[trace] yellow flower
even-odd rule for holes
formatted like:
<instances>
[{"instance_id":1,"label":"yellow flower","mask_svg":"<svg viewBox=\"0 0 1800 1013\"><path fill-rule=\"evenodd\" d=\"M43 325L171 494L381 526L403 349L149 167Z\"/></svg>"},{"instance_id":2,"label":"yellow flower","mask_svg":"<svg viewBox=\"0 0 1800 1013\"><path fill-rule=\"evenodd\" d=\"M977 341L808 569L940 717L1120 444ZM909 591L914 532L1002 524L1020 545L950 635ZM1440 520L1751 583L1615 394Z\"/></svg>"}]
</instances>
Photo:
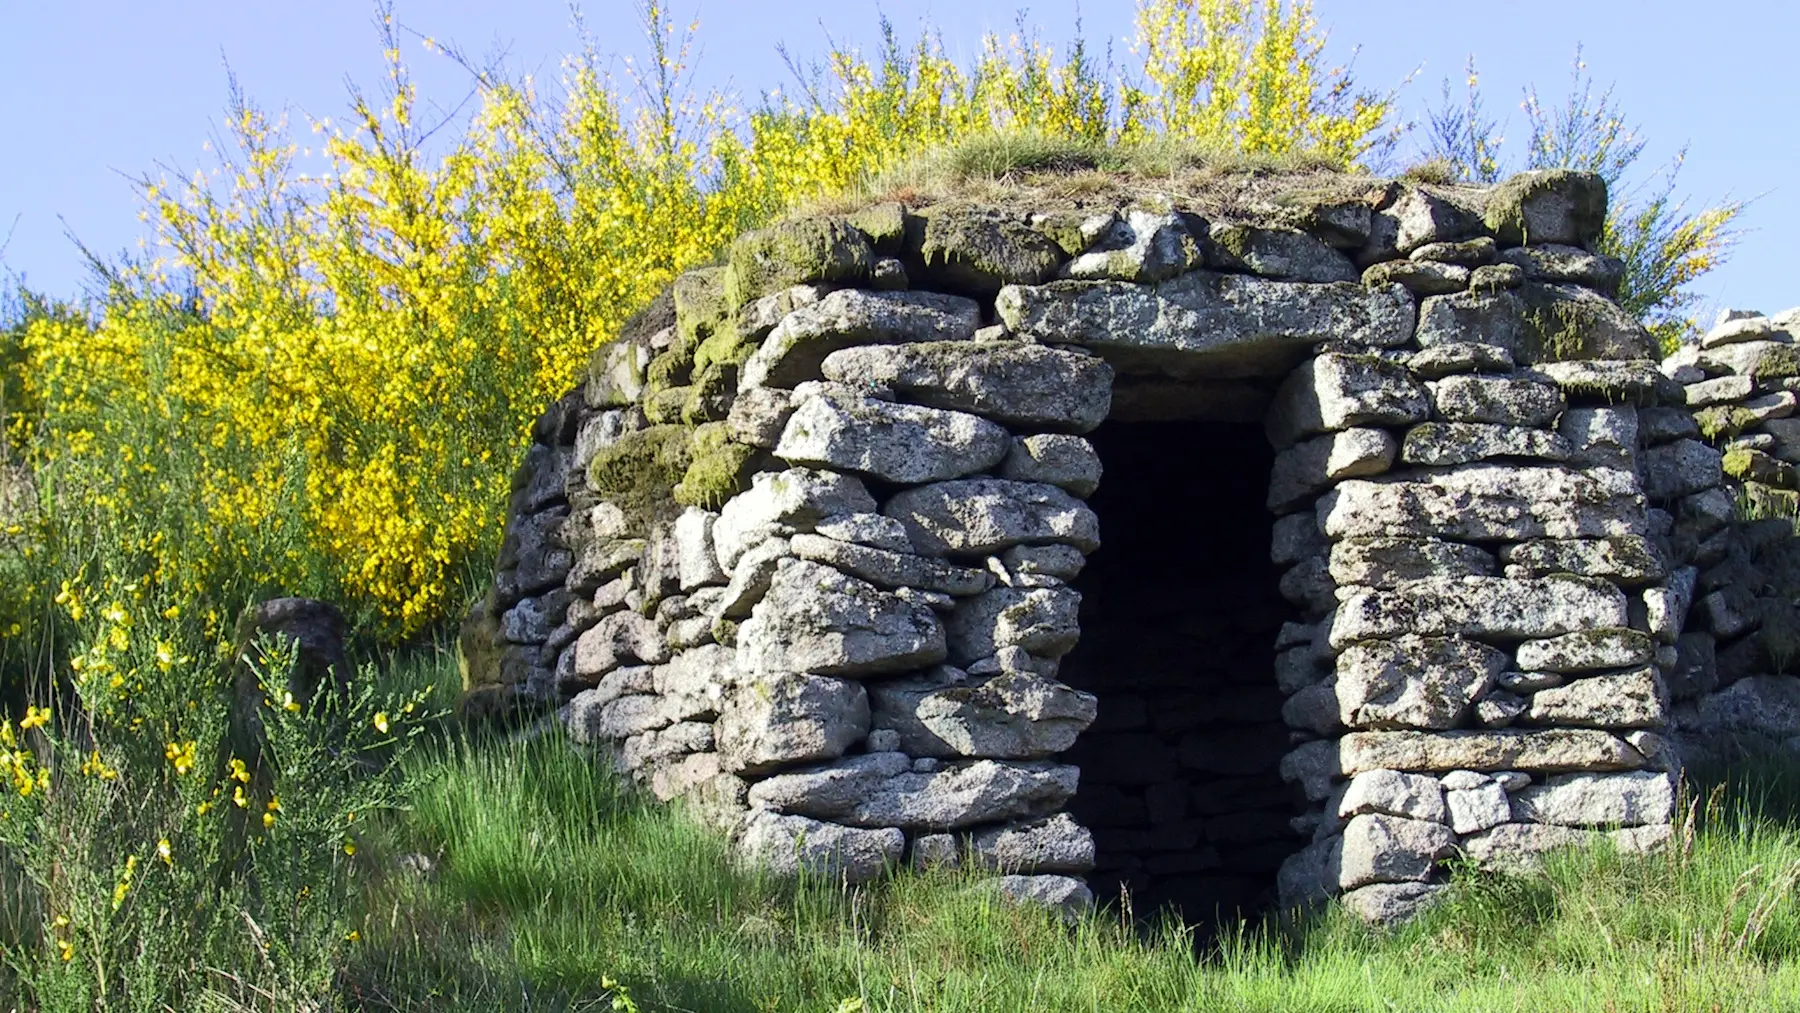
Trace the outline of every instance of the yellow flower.
<instances>
[{"instance_id":1,"label":"yellow flower","mask_svg":"<svg viewBox=\"0 0 1800 1013\"><path fill-rule=\"evenodd\" d=\"M374 717L372 722L376 730L384 734L388 732L389 728L389 722L388 715L384 712L378 712Z\"/></svg>"},{"instance_id":2,"label":"yellow flower","mask_svg":"<svg viewBox=\"0 0 1800 1013\"><path fill-rule=\"evenodd\" d=\"M112 894L112 909L116 911L121 907L129 892L134 874L138 864L138 856L132 855L127 858L124 868Z\"/></svg>"},{"instance_id":3,"label":"yellow flower","mask_svg":"<svg viewBox=\"0 0 1800 1013\"><path fill-rule=\"evenodd\" d=\"M56 943L59 953L60 959L65 962L72 961L74 954L74 948L72 944L65 940L58 939Z\"/></svg>"},{"instance_id":4,"label":"yellow flower","mask_svg":"<svg viewBox=\"0 0 1800 1013\"><path fill-rule=\"evenodd\" d=\"M295 700L290 692L284 692L283 709L289 712L298 712L302 709L299 703Z\"/></svg>"},{"instance_id":5,"label":"yellow flower","mask_svg":"<svg viewBox=\"0 0 1800 1013\"><path fill-rule=\"evenodd\" d=\"M234 804L240 808L247 808L248 800L241 785L234 788L232 800Z\"/></svg>"},{"instance_id":6,"label":"yellow flower","mask_svg":"<svg viewBox=\"0 0 1800 1013\"><path fill-rule=\"evenodd\" d=\"M108 766L104 761L98 750L94 750L80 768L80 773L86 776L91 776L104 780L116 779L118 775L117 770Z\"/></svg>"},{"instance_id":7,"label":"yellow flower","mask_svg":"<svg viewBox=\"0 0 1800 1013\"><path fill-rule=\"evenodd\" d=\"M197 742L192 739L184 743L169 742L165 748L165 757L169 760L178 776L184 776L190 772L194 766L197 758Z\"/></svg>"},{"instance_id":8,"label":"yellow flower","mask_svg":"<svg viewBox=\"0 0 1800 1013\"><path fill-rule=\"evenodd\" d=\"M345 935L346 941L353 943L360 942L361 938L360 932L354 929Z\"/></svg>"},{"instance_id":9,"label":"yellow flower","mask_svg":"<svg viewBox=\"0 0 1800 1013\"><path fill-rule=\"evenodd\" d=\"M233 757L230 762L230 778L243 783L249 783L251 776L244 762L240 759Z\"/></svg>"},{"instance_id":10,"label":"yellow flower","mask_svg":"<svg viewBox=\"0 0 1800 1013\"><path fill-rule=\"evenodd\" d=\"M159 840L156 848L156 852L159 858L167 865L172 866L172 844L166 837Z\"/></svg>"},{"instance_id":11,"label":"yellow flower","mask_svg":"<svg viewBox=\"0 0 1800 1013\"><path fill-rule=\"evenodd\" d=\"M274 812L265 812L262 817L262 823L265 828L272 828L275 824L277 818Z\"/></svg>"},{"instance_id":12,"label":"yellow flower","mask_svg":"<svg viewBox=\"0 0 1800 1013\"><path fill-rule=\"evenodd\" d=\"M162 617L167 620L172 620L177 619L180 613L180 609L178 605L172 605L162 612Z\"/></svg>"},{"instance_id":13,"label":"yellow flower","mask_svg":"<svg viewBox=\"0 0 1800 1013\"><path fill-rule=\"evenodd\" d=\"M346 856L354 856L357 849L354 841L346 840L343 846L343 849Z\"/></svg>"},{"instance_id":14,"label":"yellow flower","mask_svg":"<svg viewBox=\"0 0 1800 1013\"><path fill-rule=\"evenodd\" d=\"M20 730L26 730L47 724L52 716L48 707L40 708L33 706L28 706L26 715L19 723Z\"/></svg>"}]
</instances>

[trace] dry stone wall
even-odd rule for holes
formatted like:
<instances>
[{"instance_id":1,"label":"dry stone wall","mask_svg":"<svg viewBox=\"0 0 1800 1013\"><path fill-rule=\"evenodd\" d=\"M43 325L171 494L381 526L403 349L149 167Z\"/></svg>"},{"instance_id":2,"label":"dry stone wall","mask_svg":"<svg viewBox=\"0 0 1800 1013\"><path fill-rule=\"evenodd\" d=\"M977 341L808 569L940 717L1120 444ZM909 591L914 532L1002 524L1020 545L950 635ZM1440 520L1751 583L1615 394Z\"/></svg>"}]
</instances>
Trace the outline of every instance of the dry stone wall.
<instances>
[{"instance_id":1,"label":"dry stone wall","mask_svg":"<svg viewBox=\"0 0 1800 1013\"><path fill-rule=\"evenodd\" d=\"M1800 680L1791 675L1800 660L1800 542L1793 537L1800 481L1800 418L1795 418L1800 378L1799 309L1773 315L1727 310L1708 333L1664 361L1663 371L1686 388L1686 410L1646 418L1646 440L1655 444L1655 468L1645 479L1669 499L1672 572L1668 613L1689 615L1672 639L1676 656L1669 682L1676 704L1673 717L1684 756L1695 761L1728 762L1745 747L1800 748Z\"/></svg>"},{"instance_id":2,"label":"dry stone wall","mask_svg":"<svg viewBox=\"0 0 1800 1013\"><path fill-rule=\"evenodd\" d=\"M1453 855L1502 866L1599 835L1640 851L1667 837L1679 771L1670 707L1700 739L1742 720L1755 679L1789 650L1745 569L1792 530L1741 522L1732 490L1793 484L1792 393L1762 363L1786 354L1783 320L1726 323L1732 335L1659 369L1648 333L1612 301L1621 265L1587 250L1605 217L1604 185L1589 175L1548 171L1480 190L1337 176L1255 181L1196 205L1143 193L1035 202L879 204L850 215L790 221L737 240L725 265L691 272L594 357L587 382L540 418L518 480L493 592L471 613L462 638L472 712L553 706L575 741L600 745L661 800L682 799L732 833L751 861L864 881L896 866L975 865L1007 896L1074 908L1091 901L1086 876L1150 890L1174 877L1262 875L1238 900L1338 898L1369 919L1399 918L1433 896ZM1109 523L1085 502L1102 485L1110 434L1230 422L1264 447L1231 467L1252 470L1279 598L1264 648L1216 650L1208 683L1171 658L1209 649L1230 595L1188 600L1129 635L1081 576ZM1131 518L1177 538L1243 540L1245 520L1210 532L1200 484ZM1229 691L1249 716L1166 721ZM1160 567L1141 578L1171 593L1222 575ZM1165 466L1202 473L1215 462L1172 439ZM1124 641L1170 644L1161 658ZM1116 640L1082 642L1083 623Z\"/></svg>"}]
</instances>

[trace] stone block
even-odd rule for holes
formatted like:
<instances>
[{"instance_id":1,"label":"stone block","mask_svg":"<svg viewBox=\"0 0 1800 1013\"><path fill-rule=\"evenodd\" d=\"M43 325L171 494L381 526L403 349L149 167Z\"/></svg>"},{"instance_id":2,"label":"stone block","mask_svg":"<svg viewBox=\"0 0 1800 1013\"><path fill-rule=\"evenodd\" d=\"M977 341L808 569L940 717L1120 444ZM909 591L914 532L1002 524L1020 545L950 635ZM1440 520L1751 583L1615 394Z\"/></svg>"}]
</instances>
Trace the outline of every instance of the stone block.
<instances>
[{"instance_id":1,"label":"stone block","mask_svg":"<svg viewBox=\"0 0 1800 1013\"><path fill-rule=\"evenodd\" d=\"M1370 884L1424 881L1431 875L1437 863L1453 854L1457 837L1444 824L1379 814L1365 814L1354 817L1345 827L1339 862L1338 886L1346 891Z\"/></svg>"},{"instance_id":2,"label":"stone block","mask_svg":"<svg viewBox=\"0 0 1800 1013\"><path fill-rule=\"evenodd\" d=\"M862 686L850 681L805 675L783 674L734 687L726 699L713 733L726 771L758 774L785 766L835 758L866 737L870 727L868 698Z\"/></svg>"},{"instance_id":3,"label":"stone block","mask_svg":"<svg viewBox=\"0 0 1800 1013\"><path fill-rule=\"evenodd\" d=\"M785 816L761 810L753 812L745 825L738 844L741 853L754 865L789 879L802 874L854 884L873 880L900 862L905 846L905 835L897 828L867 829L851 828L797 816Z\"/></svg>"},{"instance_id":4,"label":"stone block","mask_svg":"<svg viewBox=\"0 0 1800 1013\"><path fill-rule=\"evenodd\" d=\"M858 388L884 390L903 401L978 415L1007 425L1084 433L1101 424L1110 409L1113 368L1101 358L1056 348L1012 342L999 343L954 341L856 347L834 352L821 365L826 378Z\"/></svg>"},{"instance_id":5,"label":"stone block","mask_svg":"<svg viewBox=\"0 0 1800 1013\"><path fill-rule=\"evenodd\" d=\"M1044 763L1020 764L986 760L944 765L931 772L915 772L911 758L897 752L854 756L792 773L777 774L751 786L749 799L752 806L860 827L896 826L917 830L953 830L1008 820L1040 816L1060 808L1073 794L1078 774L1076 767Z\"/></svg>"},{"instance_id":6,"label":"stone block","mask_svg":"<svg viewBox=\"0 0 1800 1013\"><path fill-rule=\"evenodd\" d=\"M934 408L820 393L799 400L773 453L792 464L855 472L889 483L914 484L950 479L993 468L1006 457L1013 441L1005 429L975 415Z\"/></svg>"},{"instance_id":7,"label":"stone block","mask_svg":"<svg viewBox=\"0 0 1800 1013\"><path fill-rule=\"evenodd\" d=\"M1268 438L1278 447L1286 447L1308 434L1341 430L1361 426L1405 425L1425 419L1430 408L1425 391L1400 364L1373 356L1329 353L1313 358L1291 373L1277 392L1267 423Z\"/></svg>"},{"instance_id":8,"label":"stone block","mask_svg":"<svg viewBox=\"0 0 1800 1013\"><path fill-rule=\"evenodd\" d=\"M1318 492L1345 478L1363 477L1384 472L1392 465L1398 449L1394 438L1384 430L1369 428L1351 428L1300 442L1277 455L1270 480L1268 505L1271 510L1281 512L1303 504Z\"/></svg>"},{"instance_id":9,"label":"stone block","mask_svg":"<svg viewBox=\"0 0 1800 1013\"><path fill-rule=\"evenodd\" d=\"M881 511L904 525L912 544L924 554L984 556L1016 545L1068 544L1086 553L1099 547L1097 517L1089 508L1060 488L1040 483L1025 483L996 479L962 479L905 490L891 497Z\"/></svg>"},{"instance_id":10,"label":"stone block","mask_svg":"<svg viewBox=\"0 0 1800 1013\"><path fill-rule=\"evenodd\" d=\"M1483 731L1354 731L1341 738L1335 750L1337 768L1346 776L1381 768L1416 772L1483 771L1603 771L1640 769L1646 765L1645 757L1620 738L1605 731L1587 729L1505 730Z\"/></svg>"},{"instance_id":11,"label":"stone block","mask_svg":"<svg viewBox=\"0 0 1800 1013\"><path fill-rule=\"evenodd\" d=\"M1507 664L1503 652L1472 641L1408 636L1391 641L1371 641L1349 645L1336 660L1336 692L1340 718L1347 727L1450 729L1461 723L1470 704L1490 689Z\"/></svg>"},{"instance_id":12,"label":"stone block","mask_svg":"<svg viewBox=\"0 0 1800 1013\"><path fill-rule=\"evenodd\" d=\"M855 289L837 290L814 304L798 308L784 317L741 368L739 390L766 386L792 388L803 381L820 378L823 359L839 349L863 345L971 339L979 325L979 305L971 299L928 292L872 292Z\"/></svg>"},{"instance_id":13,"label":"stone block","mask_svg":"<svg viewBox=\"0 0 1800 1013\"><path fill-rule=\"evenodd\" d=\"M1550 778L1521 790L1513 798L1512 805L1520 821L1562 826L1595 827L1639 826L1669 823L1673 815L1676 791L1675 778L1667 772L1642 771L1627 773L1566 775Z\"/></svg>"},{"instance_id":14,"label":"stone block","mask_svg":"<svg viewBox=\"0 0 1800 1013\"><path fill-rule=\"evenodd\" d=\"M1565 407L1564 397L1555 386L1530 379L1488 376L1457 375L1430 382L1427 386L1435 413L1445 421L1533 427L1546 425L1562 413Z\"/></svg>"},{"instance_id":15,"label":"stone block","mask_svg":"<svg viewBox=\"0 0 1800 1013\"><path fill-rule=\"evenodd\" d=\"M1269 375L1288 366L1314 344L1325 341L1343 341L1370 347L1394 347L1405 343L1411 335L1414 314L1411 296L1397 284L1371 290L1355 283L1312 284L1194 271L1150 287L1118 282L1060 281L1041 286L1007 286L996 299L996 311L1012 333L1048 344L1079 344L1102 353L1121 352L1206 370L1218 377Z\"/></svg>"},{"instance_id":16,"label":"stone block","mask_svg":"<svg viewBox=\"0 0 1800 1013\"><path fill-rule=\"evenodd\" d=\"M1044 483L1060 487L1078 497L1086 498L1098 488L1103 472L1102 463L1090 443L1078 436L1062 434L1040 434L1014 439L999 471L1000 478L1014 481Z\"/></svg>"},{"instance_id":17,"label":"stone block","mask_svg":"<svg viewBox=\"0 0 1800 1013\"><path fill-rule=\"evenodd\" d=\"M1446 807L1444 788L1435 777L1388 770L1371 770L1359 774L1351 780L1336 810L1337 816L1347 819L1369 812L1440 823L1449 823L1449 811Z\"/></svg>"},{"instance_id":18,"label":"stone block","mask_svg":"<svg viewBox=\"0 0 1800 1013\"><path fill-rule=\"evenodd\" d=\"M1391 590L1355 589L1342 599L1329 637L1333 646L1343 648L1362 640L1393 638L1408 634L1428 636L1458 635L1526 639L1626 625L1627 613L1623 592L1609 583L1588 578L1556 576L1534 579L1476 577L1434 578L1413 582Z\"/></svg>"},{"instance_id":19,"label":"stone block","mask_svg":"<svg viewBox=\"0 0 1800 1013\"><path fill-rule=\"evenodd\" d=\"M1647 506L1631 473L1608 469L1580 472L1557 466L1478 463L1422 474L1407 473L1344 481L1321 498L1318 508L1321 525L1334 540L1361 536L1434 537L1465 541L1522 541L1538 538L1580 538L1643 534L1647 526Z\"/></svg>"},{"instance_id":20,"label":"stone block","mask_svg":"<svg viewBox=\"0 0 1800 1013\"><path fill-rule=\"evenodd\" d=\"M1435 539L1356 537L1336 542L1330 547L1329 574L1338 585L1391 589L1409 581L1435 577L1492 576L1496 569L1493 555L1480 547Z\"/></svg>"},{"instance_id":21,"label":"stone block","mask_svg":"<svg viewBox=\"0 0 1800 1013\"><path fill-rule=\"evenodd\" d=\"M797 672L855 678L920 668L944 660L946 653L944 629L932 611L825 565L798 560L783 560L778 566L767 594L738 629L738 665L745 674Z\"/></svg>"},{"instance_id":22,"label":"stone block","mask_svg":"<svg viewBox=\"0 0 1800 1013\"><path fill-rule=\"evenodd\" d=\"M1403 461L1410 464L1444 467L1497 458L1511 458L1565 461L1573 455L1567 440L1558 434L1531 428L1479 423L1433 423L1416 425L1407 431L1400 455Z\"/></svg>"}]
</instances>

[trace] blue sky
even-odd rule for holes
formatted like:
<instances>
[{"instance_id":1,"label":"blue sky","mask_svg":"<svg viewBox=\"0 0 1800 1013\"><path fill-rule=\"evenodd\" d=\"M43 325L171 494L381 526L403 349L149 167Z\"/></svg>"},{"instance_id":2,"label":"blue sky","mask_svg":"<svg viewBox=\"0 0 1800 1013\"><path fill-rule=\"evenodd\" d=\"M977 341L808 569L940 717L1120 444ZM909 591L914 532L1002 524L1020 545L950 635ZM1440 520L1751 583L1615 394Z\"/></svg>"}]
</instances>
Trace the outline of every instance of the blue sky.
<instances>
[{"instance_id":1,"label":"blue sky","mask_svg":"<svg viewBox=\"0 0 1800 1013\"><path fill-rule=\"evenodd\" d=\"M129 179L164 163L191 168L204 162L203 144L216 127L225 98L224 58L259 105L292 110L294 120L342 113L348 80L377 85L383 72L368 0L185 0L181 3L110 0L0 0L0 234L4 267L44 292L74 295L86 278L80 255L64 229L104 256L134 247L141 228ZM1710 304L1775 310L1800 303L1800 277L1790 270L1790 247L1800 236L1800 190L1792 181L1800 150L1791 117L1800 101L1800 4L1725 0L1699 5L1658 0L1517 0L1504 4L1403 0L1315 0L1335 60L1350 60L1365 87L1399 87L1405 117L1422 122L1445 76L1460 81L1467 56L1478 59L1491 112L1510 118L1510 149L1524 138L1520 91L1534 82L1547 100L1563 93L1576 44L1583 44L1590 71L1615 94L1651 144L1641 165L1647 172L1688 146L1680 188L1696 205L1729 197L1755 199L1742 221L1748 230L1731 262L1698 286ZM697 83L754 96L791 81L775 48L783 42L800 57L821 54L831 41L868 46L883 12L907 35L928 24L960 55L974 52L984 31L1010 32L1020 12L1052 42L1072 37L1078 18L1089 41L1130 38L1133 5L1127 1L929 0L676 3L672 11L701 20ZM513 66L548 76L576 41L565 0L399 0L397 17L405 27L478 53L503 50ZM642 46L629 0L585 0L586 23L603 50L631 54ZM415 47L407 52L426 99L453 105L468 91L464 72Z\"/></svg>"}]
</instances>

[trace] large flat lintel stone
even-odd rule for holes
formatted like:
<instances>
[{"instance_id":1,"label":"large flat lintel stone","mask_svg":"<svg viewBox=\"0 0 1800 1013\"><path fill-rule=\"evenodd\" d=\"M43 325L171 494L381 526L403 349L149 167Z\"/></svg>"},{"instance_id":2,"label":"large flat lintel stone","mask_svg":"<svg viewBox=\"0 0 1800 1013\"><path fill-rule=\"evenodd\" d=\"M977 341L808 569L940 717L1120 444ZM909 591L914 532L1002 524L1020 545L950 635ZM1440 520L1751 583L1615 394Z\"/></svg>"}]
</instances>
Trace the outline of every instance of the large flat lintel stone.
<instances>
[{"instance_id":1,"label":"large flat lintel stone","mask_svg":"<svg viewBox=\"0 0 1800 1013\"><path fill-rule=\"evenodd\" d=\"M1085 432L1101 424L1110 408L1113 370L1103 359L1067 350L1017 342L970 342L954 341L856 347L834 352L823 361L823 372L829 379L857 387L885 389L901 400L943 409L968 412L1006 424Z\"/></svg>"},{"instance_id":2,"label":"large flat lintel stone","mask_svg":"<svg viewBox=\"0 0 1800 1013\"><path fill-rule=\"evenodd\" d=\"M1411 337L1415 309L1411 295L1397 283L1368 289L1354 282L1314 284L1194 271L1151 287L1119 282L1062 281L1040 286L1007 286L997 295L996 310L1013 333L1048 343L1080 344L1101 352L1116 364L1163 361L1205 362L1215 377L1275 375L1291 367L1314 344L1331 340L1379 348L1401 346Z\"/></svg>"}]
</instances>

